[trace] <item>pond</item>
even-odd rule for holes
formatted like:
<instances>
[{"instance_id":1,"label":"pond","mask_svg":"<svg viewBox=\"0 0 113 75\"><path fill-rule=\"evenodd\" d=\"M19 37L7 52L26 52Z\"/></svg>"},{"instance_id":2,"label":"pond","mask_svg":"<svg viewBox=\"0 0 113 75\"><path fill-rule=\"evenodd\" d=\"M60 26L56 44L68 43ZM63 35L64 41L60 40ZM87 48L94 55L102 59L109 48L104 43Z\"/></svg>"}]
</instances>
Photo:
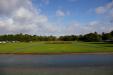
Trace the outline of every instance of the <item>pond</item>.
<instances>
[{"instance_id":1,"label":"pond","mask_svg":"<svg viewBox=\"0 0 113 75\"><path fill-rule=\"evenodd\" d=\"M15 55L11 54L13 55L0 55L0 75L113 75L113 54L73 54L57 55Z\"/></svg>"}]
</instances>

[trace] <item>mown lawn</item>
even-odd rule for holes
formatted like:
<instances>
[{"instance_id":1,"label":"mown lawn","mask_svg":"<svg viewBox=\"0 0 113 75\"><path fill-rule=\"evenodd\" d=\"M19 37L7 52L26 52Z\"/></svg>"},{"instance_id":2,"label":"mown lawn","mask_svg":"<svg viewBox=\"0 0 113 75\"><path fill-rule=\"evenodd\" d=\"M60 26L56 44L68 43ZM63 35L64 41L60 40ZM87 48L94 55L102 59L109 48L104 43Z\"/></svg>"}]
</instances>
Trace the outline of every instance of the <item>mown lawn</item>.
<instances>
[{"instance_id":1,"label":"mown lawn","mask_svg":"<svg viewBox=\"0 0 113 75\"><path fill-rule=\"evenodd\" d=\"M56 43L52 42L53 43L49 42L32 42L30 43L10 43L0 44L0 53L56 53L71 52L113 52L113 44L105 43L99 42L101 43L95 42L54 42Z\"/></svg>"}]
</instances>

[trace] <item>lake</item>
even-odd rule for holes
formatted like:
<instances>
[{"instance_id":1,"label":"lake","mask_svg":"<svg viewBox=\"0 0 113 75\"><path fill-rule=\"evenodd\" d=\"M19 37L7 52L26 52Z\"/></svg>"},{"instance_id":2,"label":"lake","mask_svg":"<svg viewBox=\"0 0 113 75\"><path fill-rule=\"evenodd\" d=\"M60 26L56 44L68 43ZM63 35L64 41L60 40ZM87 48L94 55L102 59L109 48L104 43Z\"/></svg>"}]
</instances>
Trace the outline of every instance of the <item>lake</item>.
<instances>
[{"instance_id":1,"label":"lake","mask_svg":"<svg viewBox=\"0 0 113 75\"><path fill-rule=\"evenodd\" d=\"M0 75L113 75L113 54L73 54L57 55L12 55L14 54L7 55L3 54L5 55L0 55Z\"/></svg>"}]
</instances>

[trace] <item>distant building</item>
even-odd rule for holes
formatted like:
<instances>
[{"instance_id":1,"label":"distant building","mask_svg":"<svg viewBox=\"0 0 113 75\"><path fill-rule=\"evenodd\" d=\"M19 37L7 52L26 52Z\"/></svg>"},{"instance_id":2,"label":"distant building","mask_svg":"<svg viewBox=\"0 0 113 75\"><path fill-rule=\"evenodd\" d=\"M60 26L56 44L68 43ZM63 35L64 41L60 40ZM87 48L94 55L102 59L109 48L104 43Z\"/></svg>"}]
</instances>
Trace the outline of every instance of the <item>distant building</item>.
<instances>
[{"instance_id":1,"label":"distant building","mask_svg":"<svg viewBox=\"0 0 113 75\"><path fill-rule=\"evenodd\" d=\"M104 42L112 42L113 44L113 39L107 39L109 40L104 40Z\"/></svg>"},{"instance_id":2,"label":"distant building","mask_svg":"<svg viewBox=\"0 0 113 75\"><path fill-rule=\"evenodd\" d=\"M8 43L5 41L0 41L0 43Z\"/></svg>"}]
</instances>

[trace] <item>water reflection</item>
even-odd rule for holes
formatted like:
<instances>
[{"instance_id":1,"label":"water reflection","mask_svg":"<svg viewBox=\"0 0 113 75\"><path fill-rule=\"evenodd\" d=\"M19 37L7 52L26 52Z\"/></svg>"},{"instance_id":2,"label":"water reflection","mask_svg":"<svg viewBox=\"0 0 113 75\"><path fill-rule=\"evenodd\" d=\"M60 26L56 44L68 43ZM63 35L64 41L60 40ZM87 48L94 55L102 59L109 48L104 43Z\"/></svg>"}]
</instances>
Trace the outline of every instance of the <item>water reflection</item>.
<instances>
[{"instance_id":1,"label":"water reflection","mask_svg":"<svg viewBox=\"0 0 113 75\"><path fill-rule=\"evenodd\" d=\"M113 55L111 54L92 54L94 55L86 54L81 54L76 55L0 55L0 75L39 75L37 74L42 75L54 75L52 74L61 75L76 75L74 74L79 75L113 75Z\"/></svg>"}]
</instances>

